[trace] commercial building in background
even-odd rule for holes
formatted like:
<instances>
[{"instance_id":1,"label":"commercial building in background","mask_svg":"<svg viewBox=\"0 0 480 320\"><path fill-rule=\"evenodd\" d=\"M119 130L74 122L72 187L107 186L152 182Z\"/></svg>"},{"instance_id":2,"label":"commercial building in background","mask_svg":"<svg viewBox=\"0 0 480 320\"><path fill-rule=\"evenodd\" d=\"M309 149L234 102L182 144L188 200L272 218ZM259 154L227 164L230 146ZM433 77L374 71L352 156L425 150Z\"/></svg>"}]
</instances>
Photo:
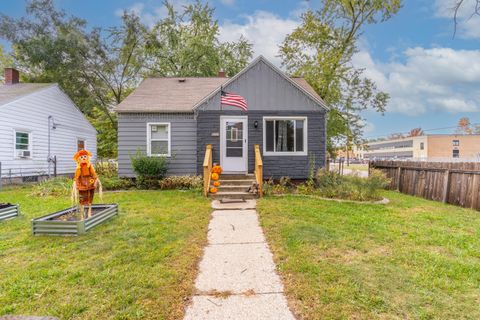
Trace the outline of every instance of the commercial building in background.
<instances>
[{"instance_id":1,"label":"commercial building in background","mask_svg":"<svg viewBox=\"0 0 480 320\"><path fill-rule=\"evenodd\" d=\"M355 147L353 151L353 157L366 160L381 160L406 159L440 161L459 160L480 161L480 135L442 134L437 134L433 135L426 135L379 141L369 142L360 147Z\"/></svg>"}]
</instances>

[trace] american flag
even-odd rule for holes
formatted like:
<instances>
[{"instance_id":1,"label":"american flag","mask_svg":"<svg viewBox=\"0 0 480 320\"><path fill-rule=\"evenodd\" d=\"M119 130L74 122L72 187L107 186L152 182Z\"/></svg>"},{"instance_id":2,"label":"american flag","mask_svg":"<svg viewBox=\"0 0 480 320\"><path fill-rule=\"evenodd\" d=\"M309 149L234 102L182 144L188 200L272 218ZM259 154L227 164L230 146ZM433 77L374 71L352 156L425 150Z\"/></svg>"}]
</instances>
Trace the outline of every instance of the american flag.
<instances>
[{"instance_id":1,"label":"american flag","mask_svg":"<svg viewBox=\"0 0 480 320\"><path fill-rule=\"evenodd\" d=\"M226 92L222 90L221 93L221 104L224 105L228 105L240 108L241 109L246 112L248 111L248 108L246 100L242 96L235 94Z\"/></svg>"}]
</instances>

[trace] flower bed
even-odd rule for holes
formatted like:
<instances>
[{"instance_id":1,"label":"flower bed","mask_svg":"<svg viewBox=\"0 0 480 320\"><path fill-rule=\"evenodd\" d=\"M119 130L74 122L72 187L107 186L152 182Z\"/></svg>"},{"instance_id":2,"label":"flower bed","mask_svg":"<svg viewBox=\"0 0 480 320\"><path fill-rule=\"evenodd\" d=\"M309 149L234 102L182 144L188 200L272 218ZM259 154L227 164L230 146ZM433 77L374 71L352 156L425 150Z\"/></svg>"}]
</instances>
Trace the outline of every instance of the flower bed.
<instances>
[{"instance_id":1,"label":"flower bed","mask_svg":"<svg viewBox=\"0 0 480 320\"><path fill-rule=\"evenodd\" d=\"M77 207L72 207L58 212L34 219L32 219L32 231L34 235L80 235L84 234L92 228L104 222L118 214L118 204L97 204L92 206L92 216L83 220L78 220Z\"/></svg>"},{"instance_id":2,"label":"flower bed","mask_svg":"<svg viewBox=\"0 0 480 320\"><path fill-rule=\"evenodd\" d=\"M319 170L314 178L313 177L304 183L296 184L291 181L289 177L283 177L276 183L272 180L267 181L264 186L265 195L298 194L326 198L363 202L377 202L383 199L381 192L390 182L383 173L377 170L371 170L369 177L366 178L358 176L342 175L331 171Z\"/></svg>"}]
</instances>

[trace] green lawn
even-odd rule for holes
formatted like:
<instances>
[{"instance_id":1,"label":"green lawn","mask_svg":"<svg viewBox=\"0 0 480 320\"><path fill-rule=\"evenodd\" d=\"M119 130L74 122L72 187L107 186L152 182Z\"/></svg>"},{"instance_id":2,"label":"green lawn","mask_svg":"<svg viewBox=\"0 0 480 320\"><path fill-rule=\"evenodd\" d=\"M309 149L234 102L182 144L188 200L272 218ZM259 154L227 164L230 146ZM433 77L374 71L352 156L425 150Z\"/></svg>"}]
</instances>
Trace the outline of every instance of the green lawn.
<instances>
[{"instance_id":1,"label":"green lawn","mask_svg":"<svg viewBox=\"0 0 480 320\"><path fill-rule=\"evenodd\" d=\"M104 203L118 202L121 215L79 237L35 237L31 235L31 219L70 206L70 200L66 197L41 199L29 196L30 188L17 188L0 191L0 202L21 203L22 216L13 220L0 222L0 314L51 315L64 319L182 319L185 301L192 293L197 263L206 242L207 227L210 216L209 202L198 193L190 191L136 191L105 193Z\"/></svg>"},{"instance_id":2,"label":"green lawn","mask_svg":"<svg viewBox=\"0 0 480 320\"><path fill-rule=\"evenodd\" d=\"M368 171L368 164L353 164L347 165L345 161L344 165L344 169L348 169L356 171ZM335 170L338 170L338 163L334 164L332 164L332 168L333 166L337 169Z\"/></svg>"},{"instance_id":3,"label":"green lawn","mask_svg":"<svg viewBox=\"0 0 480 320\"><path fill-rule=\"evenodd\" d=\"M294 310L304 319L480 319L480 212L450 206L392 192L385 192L385 196L391 199L391 203L387 205L340 203L300 197L266 197L259 202L258 209L263 227L285 283L287 295Z\"/></svg>"}]
</instances>

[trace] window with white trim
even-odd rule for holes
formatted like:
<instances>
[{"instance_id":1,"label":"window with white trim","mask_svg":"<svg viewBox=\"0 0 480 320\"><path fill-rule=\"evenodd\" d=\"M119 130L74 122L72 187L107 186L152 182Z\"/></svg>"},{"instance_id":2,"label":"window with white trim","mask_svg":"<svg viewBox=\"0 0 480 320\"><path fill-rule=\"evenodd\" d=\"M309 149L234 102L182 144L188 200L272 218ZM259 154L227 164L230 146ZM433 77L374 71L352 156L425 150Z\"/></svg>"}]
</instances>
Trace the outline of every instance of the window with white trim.
<instances>
[{"instance_id":1,"label":"window with white trim","mask_svg":"<svg viewBox=\"0 0 480 320\"><path fill-rule=\"evenodd\" d=\"M170 123L147 123L147 152L148 156L170 156L171 137L170 128Z\"/></svg>"},{"instance_id":2,"label":"window with white trim","mask_svg":"<svg viewBox=\"0 0 480 320\"><path fill-rule=\"evenodd\" d=\"M307 151L307 118L303 117L277 117L279 118L264 117L264 155L305 155Z\"/></svg>"},{"instance_id":3,"label":"window with white trim","mask_svg":"<svg viewBox=\"0 0 480 320\"><path fill-rule=\"evenodd\" d=\"M31 138L31 134L30 132L20 131L15 131L15 156L19 158L31 158L32 154L31 149L32 143Z\"/></svg>"}]
</instances>

